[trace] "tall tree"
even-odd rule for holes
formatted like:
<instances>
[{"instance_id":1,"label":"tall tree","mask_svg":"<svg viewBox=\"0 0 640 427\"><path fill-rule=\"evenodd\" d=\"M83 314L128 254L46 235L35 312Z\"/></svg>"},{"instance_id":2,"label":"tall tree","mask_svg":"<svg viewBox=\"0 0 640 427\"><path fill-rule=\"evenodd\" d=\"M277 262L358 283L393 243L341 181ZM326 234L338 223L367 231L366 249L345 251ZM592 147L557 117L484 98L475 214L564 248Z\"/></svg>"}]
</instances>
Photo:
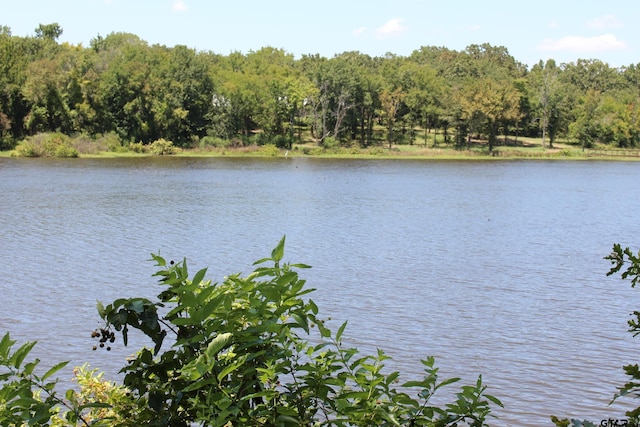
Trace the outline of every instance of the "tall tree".
<instances>
[{"instance_id":1,"label":"tall tree","mask_svg":"<svg viewBox=\"0 0 640 427\"><path fill-rule=\"evenodd\" d=\"M559 113L559 107L561 102L560 93L559 69L553 60L549 60L545 63L541 62L534 66L529 76L534 92L534 97L539 117L539 125L542 132L542 145L544 148L549 129L550 123L556 119ZM549 148L553 148L553 138L549 139Z\"/></svg>"},{"instance_id":2,"label":"tall tree","mask_svg":"<svg viewBox=\"0 0 640 427\"><path fill-rule=\"evenodd\" d=\"M467 142L470 143L473 132L485 130L488 134L489 146L489 151L492 151L497 141L497 133L500 122L518 119L519 113L519 103L520 95L514 86L486 77L478 80L470 80L464 89L461 96L462 118L468 121L470 129Z\"/></svg>"},{"instance_id":3,"label":"tall tree","mask_svg":"<svg viewBox=\"0 0 640 427\"><path fill-rule=\"evenodd\" d=\"M50 24L40 24L35 30L36 37L50 40L55 41L62 35L63 31L62 27L57 23Z\"/></svg>"},{"instance_id":4,"label":"tall tree","mask_svg":"<svg viewBox=\"0 0 640 427\"><path fill-rule=\"evenodd\" d=\"M599 107L602 97L602 93L595 90L588 90L586 94L581 97L576 109L576 120L570 126L570 130L571 136L579 142L583 149L592 147L597 140L599 133L597 116Z\"/></svg>"}]
</instances>

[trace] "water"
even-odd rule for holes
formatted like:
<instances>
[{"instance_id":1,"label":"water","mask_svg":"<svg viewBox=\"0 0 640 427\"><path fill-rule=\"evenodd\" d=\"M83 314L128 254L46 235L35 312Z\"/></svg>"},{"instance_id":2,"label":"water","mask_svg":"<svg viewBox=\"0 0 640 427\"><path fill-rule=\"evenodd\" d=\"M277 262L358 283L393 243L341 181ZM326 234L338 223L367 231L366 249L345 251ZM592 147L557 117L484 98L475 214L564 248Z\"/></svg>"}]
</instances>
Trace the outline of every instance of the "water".
<instances>
[{"instance_id":1,"label":"water","mask_svg":"<svg viewBox=\"0 0 640 427\"><path fill-rule=\"evenodd\" d=\"M640 224L635 215L640 209L640 164L619 162L456 162L293 159L228 159L148 158L144 159L49 160L0 159L0 261L4 267L0 303L0 332L10 331L14 339L40 341L35 351L47 364L70 359L75 366L86 361L114 376L132 348L115 347L111 353L91 351L91 331L99 325L94 302L134 296L154 297L157 293L149 253L158 252L169 259L187 258L193 272L206 265L214 281L234 272L251 272L253 261L267 256L283 235L287 238L285 259L314 266L301 274L316 291L312 296L334 328L347 319L346 339L365 353L381 347L394 358L389 367L402 371L405 381L421 374L419 359L433 354L443 376L461 376L466 383L473 383L479 374L505 405L492 425L550 425L549 414L587 419L620 418L634 402L606 406L618 386L626 381L620 366L637 361L639 342L626 332L628 313L640 307L637 291L618 279L604 277L610 265L602 259L616 242L639 249Z\"/></svg>"}]
</instances>

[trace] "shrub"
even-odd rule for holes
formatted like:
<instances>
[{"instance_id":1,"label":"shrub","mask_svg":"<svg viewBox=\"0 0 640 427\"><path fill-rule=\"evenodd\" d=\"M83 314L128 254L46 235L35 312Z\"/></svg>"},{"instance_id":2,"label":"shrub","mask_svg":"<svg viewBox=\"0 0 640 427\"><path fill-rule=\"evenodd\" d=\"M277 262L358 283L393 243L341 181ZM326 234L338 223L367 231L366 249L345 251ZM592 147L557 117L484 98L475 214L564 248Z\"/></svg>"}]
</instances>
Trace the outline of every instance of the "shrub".
<instances>
[{"instance_id":1,"label":"shrub","mask_svg":"<svg viewBox=\"0 0 640 427\"><path fill-rule=\"evenodd\" d=\"M281 149L291 149L292 145L292 142L290 138L286 136L280 135L276 135L273 139L273 144L277 147Z\"/></svg>"},{"instance_id":2,"label":"shrub","mask_svg":"<svg viewBox=\"0 0 640 427\"><path fill-rule=\"evenodd\" d=\"M78 385L76 389L68 390L65 394L65 400L70 404L66 407L57 407L58 412L51 418L51 427L62 427L69 426L70 421L75 424L98 426L138 426L131 420L136 418L137 408L136 403L127 388L114 382L103 380L103 373L99 373L97 369L90 370L87 364L74 369L74 380Z\"/></svg>"},{"instance_id":3,"label":"shrub","mask_svg":"<svg viewBox=\"0 0 640 427\"><path fill-rule=\"evenodd\" d=\"M15 149L11 154L16 157L41 157L41 152L32 141L24 140L17 145Z\"/></svg>"},{"instance_id":4,"label":"shrub","mask_svg":"<svg viewBox=\"0 0 640 427\"><path fill-rule=\"evenodd\" d=\"M251 144L254 144L260 146L265 145L270 143L270 138L263 132L258 132L256 133L250 137Z\"/></svg>"},{"instance_id":5,"label":"shrub","mask_svg":"<svg viewBox=\"0 0 640 427\"><path fill-rule=\"evenodd\" d=\"M145 145L141 142L130 142L129 145L129 150L133 151L135 153L146 153L147 151L147 146Z\"/></svg>"},{"instance_id":6,"label":"shrub","mask_svg":"<svg viewBox=\"0 0 640 427\"><path fill-rule=\"evenodd\" d=\"M283 263L284 237L268 257L256 262L257 267L249 276L231 275L218 284L205 279L206 268L189 278L186 259L175 264L157 255L151 255L160 269L156 274L162 288L156 302L143 298L120 299L99 308L107 336L119 330L126 346L130 328L141 330L154 344L139 351L129 365L123 368L125 386L130 389L140 411L136 414L139 425L167 425L186 426L195 424L215 426L236 425L279 425L284 426L317 425L339 426L426 425L452 426L466 421L481 426L490 412L490 404L502 405L498 399L485 393L486 388L480 377L474 385L463 387L455 401L443 407L433 406L428 402L438 389L459 379L440 380L432 356L422 361L426 377L419 380L406 382L398 390L399 372L384 373L384 362L389 359L380 349L375 355L361 355L356 348L346 348L342 342L346 321L334 334L324 323L314 301L302 298L311 292L296 272L307 265ZM171 348L162 350L167 335L171 335ZM408 390L416 390L414 398Z\"/></svg>"},{"instance_id":7,"label":"shrub","mask_svg":"<svg viewBox=\"0 0 640 427\"><path fill-rule=\"evenodd\" d=\"M119 152L126 151L126 149L123 145L121 138L114 132L110 132L99 136L99 140L102 144L106 145L108 151L113 152Z\"/></svg>"},{"instance_id":8,"label":"shrub","mask_svg":"<svg viewBox=\"0 0 640 427\"><path fill-rule=\"evenodd\" d=\"M55 148L54 157L65 158L73 158L78 157L79 154L77 149L73 147L68 144L62 144L60 145L59 145Z\"/></svg>"},{"instance_id":9,"label":"shrub","mask_svg":"<svg viewBox=\"0 0 640 427\"><path fill-rule=\"evenodd\" d=\"M385 154L385 150L381 147L372 147L368 149L368 152L370 155L381 156Z\"/></svg>"},{"instance_id":10,"label":"shrub","mask_svg":"<svg viewBox=\"0 0 640 427\"><path fill-rule=\"evenodd\" d=\"M175 147L172 141L168 141L162 138L152 142L149 146L149 152L155 155L170 155L175 154L179 152L179 148Z\"/></svg>"},{"instance_id":11,"label":"shrub","mask_svg":"<svg viewBox=\"0 0 640 427\"><path fill-rule=\"evenodd\" d=\"M102 140L83 134L76 136L72 138L70 142L72 147L79 153L84 154L96 154L102 151L106 151L108 149Z\"/></svg>"},{"instance_id":12,"label":"shrub","mask_svg":"<svg viewBox=\"0 0 640 427\"><path fill-rule=\"evenodd\" d=\"M222 148L226 148L230 146L231 142L230 140L212 136L206 136L201 138L199 142L199 149L205 149L208 147Z\"/></svg>"},{"instance_id":13,"label":"shrub","mask_svg":"<svg viewBox=\"0 0 640 427\"><path fill-rule=\"evenodd\" d=\"M138 143L130 143L129 146L129 150L135 153L144 153L147 151L147 147L141 142L136 142Z\"/></svg>"},{"instance_id":14,"label":"shrub","mask_svg":"<svg viewBox=\"0 0 640 427\"><path fill-rule=\"evenodd\" d=\"M339 141L332 137L327 137L323 139L321 144L323 148L328 149L334 149L340 147L340 141Z\"/></svg>"},{"instance_id":15,"label":"shrub","mask_svg":"<svg viewBox=\"0 0 640 427\"><path fill-rule=\"evenodd\" d=\"M8 334L0 341L0 425L190 426L197 425L216 426L384 426L389 425L426 426L484 425L493 405L502 406L498 399L488 394L480 376L474 385L462 387L452 402L442 406L433 406L430 400L439 389L459 380L455 378L440 381L433 356L423 360L424 378L401 384L399 372L385 373L384 364L390 358L380 349L373 355L362 355L357 349L344 346L342 340L347 324L343 323L335 333L326 326L314 301L305 297L314 290L306 288L297 271L309 266L284 263L284 237L267 258L257 261L255 270L247 276L230 275L219 284L205 278L207 270L203 268L190 278L186 260L176 263L152 254L159 269L155 274L161 287L155 302L145 298L118 299L108 305L98 304L98 312L106 324L91 335L102 343L115 341L116 333L121 334L124 345L128 345L130 328L138 329L152 341L152 347L142 347L120 371L125 374L122 386L104 381L101 375L84 367L75 371L80 390L69 390L61 398L56 391L56 383L48 380L67 363L57 364L41 376L34 374L38 361L23 363L35 343L28 343L15 350ZM169 348L163 348L169 335Z\"/></svg>"},{"instance_id":16,"label":"shrub","mask_svg":"<svg viewBox=\"0 0 640 427\"><path fill-rule=\"evenodd\" d=\"M265 144L260 147L258 151L261 155L272 157L277 157L280 153L279 149L273 144Z\"/></svg>"},{"instance_id":17,"label":"shrub","mask_svg":"<svg viewBox=\"0 0 640 427\"><path fill-rule=\"evenodd\" d=\"M19 143L13 154L20 157L78 157L78 150L73 147L68 136L60 133L41 133L28 137Z\"/></svg>"}]
</instances>

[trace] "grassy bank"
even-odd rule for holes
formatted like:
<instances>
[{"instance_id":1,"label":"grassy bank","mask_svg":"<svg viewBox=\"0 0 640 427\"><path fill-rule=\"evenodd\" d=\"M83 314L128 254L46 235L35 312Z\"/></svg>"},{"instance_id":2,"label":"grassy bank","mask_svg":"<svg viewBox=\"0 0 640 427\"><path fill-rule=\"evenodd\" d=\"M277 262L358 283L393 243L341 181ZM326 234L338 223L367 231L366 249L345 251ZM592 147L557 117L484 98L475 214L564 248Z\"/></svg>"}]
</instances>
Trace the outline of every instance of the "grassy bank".
<instances>
[{"instance_id":1,"label":"grassy bank","mask_svg":"<svg viewBox=\"0 0 640 427\"><path fill-rule=\"evenodd\" d=\"M640 160L640 149L619 149L606 146L598 146L590 149L586 149L566 141L556 142L551 149L546 141L543 147L542 139L532 138L509 139L501 137L491 151L486 140L474 140L462 147L446 144L431 136L427 145L419 138L412 144L395 144L390 146L382 143L374 146L362 147L358 143L347 144L343 143L321 144L309 141L292 144L291 149L279 148L272 144L259 145L255 143L210 145L201 143L195 143L193 148L183 148L175 147L172 142L161 139L147 145L139 143L124 144L112 135L89 138L85 136L70 137L59 134L38 134L21 141L12 151L0 151L0 157L72 157L93 158L138 157L166 155L185 157L293 157L400 159L475 160L502 160L506 159L621 160L635 161Z\"/></svg>"}]
</instances>

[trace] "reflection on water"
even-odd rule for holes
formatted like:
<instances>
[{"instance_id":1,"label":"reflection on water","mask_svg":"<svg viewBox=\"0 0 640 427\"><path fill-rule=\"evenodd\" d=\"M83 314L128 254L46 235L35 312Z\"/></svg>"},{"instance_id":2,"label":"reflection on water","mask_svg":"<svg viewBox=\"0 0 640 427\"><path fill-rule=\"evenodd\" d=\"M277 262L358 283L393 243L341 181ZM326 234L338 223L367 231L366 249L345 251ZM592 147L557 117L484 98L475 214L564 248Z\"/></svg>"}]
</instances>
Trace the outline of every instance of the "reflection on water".
<instances>
[{"instance_id":1,"label":"reflection on water","mask_svg":"<svg viewBox=\"0 0 640 427\"><path fill-rule=\"evenodd\" d=\"M395 358L389 367L414 376L421 373L419 359L434 354L444 376L460 376L472 383L479 374L505 405L494 425L548 425L551 414L596 420L608 417L623 418L624 405L606 406L618 385L624 382L621 365L636 361L639 346L626 331L626 318L640 303L626 282L604 276L609 266L603 259L615 241L637 248L640 166L634 163L592 162L459 162L281 159L159 159L44 160L0 159L0 257L5 269L1 284L0 331L8 330L19 340L40 340L36 349L47 362L71 359L76 365L86 361L114 375L126 356L136 348L116 349L110 353L92 352L90 334L98 324L94 303L124 296L156 296L150 252L180 259L185 255L193 269L207 266L213 279L238 271L249 272L253 261L268 255L283 234L287 236L286 259L315 267L301 273L316 290L312 297L336 325L348 319L347 338L365 352L380 347Z\"/></svg>"}]
</instances>

